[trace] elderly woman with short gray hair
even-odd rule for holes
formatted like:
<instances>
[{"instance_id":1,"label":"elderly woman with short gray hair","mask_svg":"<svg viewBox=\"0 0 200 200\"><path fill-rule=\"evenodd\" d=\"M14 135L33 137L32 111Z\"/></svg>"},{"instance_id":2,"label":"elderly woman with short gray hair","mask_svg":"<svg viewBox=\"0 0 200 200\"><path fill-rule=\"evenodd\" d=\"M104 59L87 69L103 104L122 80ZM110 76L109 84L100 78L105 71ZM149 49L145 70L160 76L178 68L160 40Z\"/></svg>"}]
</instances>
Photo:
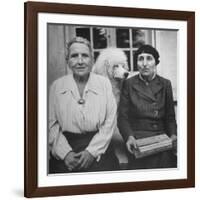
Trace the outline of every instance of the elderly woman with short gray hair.
<instances>
[{"instance_id":1,"label":"elderly woman with short gray hair","mask_svg":"<svg viewBox=\"0 0 200 200\"><path fill-rule=\"evenodd\" d=\"M49 106L49 141L51 158L49 165L49 173L85 172L96 171L106 171L117 170L119 165L118 161L110 144L111 139L116 125L116 105L109 80L99 75L94 74L91 72L93 65L93 58L90 43L85 39L80 37L76 37L68 43L68 48L67 61L72 73L60 78L53 83L50 89Z\"/></svg>"}]
</instances>

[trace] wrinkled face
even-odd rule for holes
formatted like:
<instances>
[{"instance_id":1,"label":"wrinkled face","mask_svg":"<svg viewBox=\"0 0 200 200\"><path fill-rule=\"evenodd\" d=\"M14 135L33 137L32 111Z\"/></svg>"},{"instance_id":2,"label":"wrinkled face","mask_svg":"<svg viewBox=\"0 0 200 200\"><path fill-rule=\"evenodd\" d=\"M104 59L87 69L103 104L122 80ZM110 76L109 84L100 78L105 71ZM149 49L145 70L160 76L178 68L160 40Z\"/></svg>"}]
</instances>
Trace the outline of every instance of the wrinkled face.
<instances>
[{"instance_id":1,"label":"wrinkled face","mask_svg":"<svg viewBox=\"0 0 200 200\"><path fill-rule=\"evenodd\" d=\"M139 72L142 76L151 77L156 73L156 63L155 59L153 55L148 53L141 53L140 55L139 53L137 60L137 64Z\"/></svg>"},{"instance_id":2,"label":"wrinkled face","mask_svg":"<svg viewBox=\"0 0 200 200\"><path fill-rule=\"evenodd\" d=\"M128 77L128 75L129 75L127 62L123 62L125 63L118 63L113 65L113 67L111 67L111 70L113 70L109 73L112 73L113 78L116 79L124 79Z\"/></svg>"},{"instance_id":3,"label":"wrinkled face","mask_svg":"<svg viewBox=\"0 0 200 200\"><path fill-rule=\"evenodd\" d=\"M70 46L69 51L68 64L72 71L74 75L81 77L83 77L88 76L88 75L91 71L93 63L92 55L91 54L90 50L88 46L82 43L74 43Z\"/></svg>"}]
</instances>

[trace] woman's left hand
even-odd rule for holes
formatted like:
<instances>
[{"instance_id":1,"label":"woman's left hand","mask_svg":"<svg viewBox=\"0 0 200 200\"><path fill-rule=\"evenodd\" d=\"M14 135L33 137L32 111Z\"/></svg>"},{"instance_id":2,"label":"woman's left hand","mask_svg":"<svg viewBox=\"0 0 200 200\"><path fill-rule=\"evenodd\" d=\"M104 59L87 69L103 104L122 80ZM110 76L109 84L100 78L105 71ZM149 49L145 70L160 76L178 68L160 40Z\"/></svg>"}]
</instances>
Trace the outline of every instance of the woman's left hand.
<instances>
[{"instance_id":1,"label":"woman's left hand","mask_svg":"<svg viewBox=\"0 0 200 200\"><path fill-rule=\"evenodd\" d=\"M172 147L175 154L177 154L177 136L173 134L171 137L172 143Z\"/></svg>"},{"instance_id":2,"label":"woman's left hand","mask_svg":"<svg viewBox=\"0 0 200 200\"><path fill-rule=\"evenodd\" d=\"M77 168L82 169L88 169L93 162L95 158L86 150L83 151L78 153L77 153L75 157L78 158L79 158L78 165L80 166Z\"/></svg>"}]
</instances>

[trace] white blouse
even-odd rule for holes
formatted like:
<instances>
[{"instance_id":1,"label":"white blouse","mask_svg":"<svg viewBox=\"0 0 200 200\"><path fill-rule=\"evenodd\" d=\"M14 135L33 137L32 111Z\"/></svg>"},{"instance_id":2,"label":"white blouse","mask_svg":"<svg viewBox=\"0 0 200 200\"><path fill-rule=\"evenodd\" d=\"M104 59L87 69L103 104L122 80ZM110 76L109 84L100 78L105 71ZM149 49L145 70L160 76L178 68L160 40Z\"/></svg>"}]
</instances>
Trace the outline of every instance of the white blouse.
<instances>
[{"instance_id":1,"label":"white blouse","mask_svg":"<svg viewBox=\"0 0 200 200\"><path fill-rule=\"evenodd\" d=\"M97 158L106 151L112 137L114 130L116 126L116 111L117 109L116 102L113 95L111 85L108 79L102 76L91 73L83 93L84 104L79 104L80 96L78 89L72 74L63 77L55 81L52 85L50 89L49 104L49 143L51 148L52 154L56 157L63 160L67 153L72 150L72 149L64 135L62 133L63 131L67 131L75 133L80 134L91 131L99 131L92 139L86 149L95 157Z\"/></svg>"}]
</instances>

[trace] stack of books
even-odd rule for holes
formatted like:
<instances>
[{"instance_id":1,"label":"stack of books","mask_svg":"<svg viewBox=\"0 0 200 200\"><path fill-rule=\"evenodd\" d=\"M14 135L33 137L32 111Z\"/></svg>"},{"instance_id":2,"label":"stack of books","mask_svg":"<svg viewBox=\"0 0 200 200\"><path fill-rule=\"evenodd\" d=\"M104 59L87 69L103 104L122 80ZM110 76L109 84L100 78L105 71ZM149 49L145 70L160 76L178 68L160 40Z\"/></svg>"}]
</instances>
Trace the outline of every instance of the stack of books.
<instances>
[{"instance_id":1,"label":"stack of books","mask_svg":"<svg viewBox=\"0 0 200 200\"><path fill-rule=\"evenodd\" d=\"M158 153L159 152L168 150L172 149L172 140L165 134L160 134L162 135L158 135L145 138L137 139L137 141L138 149L134 151L134 154L136 158L140 158L154 154Z\"/></svg>"}]
</instances>

